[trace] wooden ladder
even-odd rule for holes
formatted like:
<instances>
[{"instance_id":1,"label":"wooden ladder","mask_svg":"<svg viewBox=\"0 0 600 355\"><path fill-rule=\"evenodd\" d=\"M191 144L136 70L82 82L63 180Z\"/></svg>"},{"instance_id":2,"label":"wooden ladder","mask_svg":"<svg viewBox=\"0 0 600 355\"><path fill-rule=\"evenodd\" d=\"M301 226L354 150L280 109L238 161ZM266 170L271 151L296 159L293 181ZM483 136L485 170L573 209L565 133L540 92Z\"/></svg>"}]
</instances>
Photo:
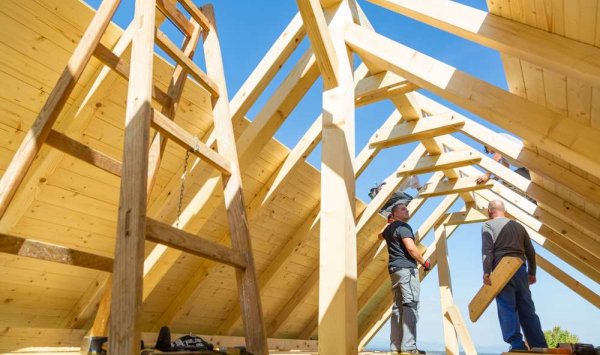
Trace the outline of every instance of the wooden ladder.
<instances>
[{"instance_id":1,"label":"wooden ladder","mask_svg":"<svg viewBox=\"0 0 600 355\"><path fill-rule=\"evenodd\" d=\"M190 20L178 9L174 0L135 0L135 18L130 27L132 38L131 65L100 42L121 0L103 0L57 83L0 181L0 219L3 215L36 156L44 143L120 177L121 185L112 286L105 293L99 313L110 305L110 326L109 349L112 354L139 354L143 277L144 241L148 240L235 267L248 351L256 354L268 354L260 300L243 197L240 171L213 8L210 4L197 9L191 0L177 0L190 15ZM147 199L155 180L167 139L172 140L220 172L223 182L225 204L232 243L232 249L146 217ZM122 163L55 130L52 127L85 68L93 55L129 82L126 111L123 159ZM211 96L215 128L205 144L173 121L186 78L190 74ZM155 39L157 45L177 62L167 93L153 85L153 64ZM156 7L183 33L185 39L181 49L156 27ZM203 40L207 73L203 72L192 60L200 36ZM153 98L163 108L159 111L152 107ZM150 144L150 127L157 131Z\"/></svg>"}]
</instances>

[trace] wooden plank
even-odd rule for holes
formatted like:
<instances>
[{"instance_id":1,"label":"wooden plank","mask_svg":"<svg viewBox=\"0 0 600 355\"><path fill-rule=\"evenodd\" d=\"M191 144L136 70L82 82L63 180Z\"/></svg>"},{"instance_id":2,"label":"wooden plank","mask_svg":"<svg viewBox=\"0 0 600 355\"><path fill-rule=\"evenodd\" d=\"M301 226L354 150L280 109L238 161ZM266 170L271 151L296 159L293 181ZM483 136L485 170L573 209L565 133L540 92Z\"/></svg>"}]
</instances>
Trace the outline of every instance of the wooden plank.
<instances>
[{"instance_id":1,"label":"wooden plank","mask_svg":"<svg viewBox=\"0 0 600 355\"><path fill-rule=\"evenodd\" d=\"M600 309L600 296L576 280L565 272L549 261L538 254L536 254L536 260L537 266L549 273L552 276L559 281L586 300Z\"/></svg>"},{"instance_id":2,"label":"wooden plank","mask_svg":"<svg viewBox=\"0 0 600 355\"><path fill-rule=\"evenodd\" d=\"M229 265L238 268L245 269L247 265L245 257L238 251L199 237L193 234L182 231L161 222L148 218L146 228L146 237L148 240L181 250L188 253Z\"/></svg>"},{"instance_id":3,"label":"wooden plank","mask_svg":"<svg viewBox=\"0 0 600 355\"><path fill-rule=\"evenodd\" d=\"M75 85L81 75L102 35L108 26L113 15L119 4L120 0L109 0L102 3L69 60L62 74L36 119L0 180L0 218L4 215L9 204L42 145L46 138Z\"/></svg>"},{"instance_id":4,"label":"wooden plank","mask_svg":"<svg viewBox=\"0 0 600 355\"><path fill-rule=\"evenodd\" d=\"M87 268L108 272L112 272L113 260L109 258L73 249L50 244L38 241L32 239L19 237L6 234L0 232L0 252L10 254L31 258Z\"/></svg>"},{"instance_id":5,"label":"wooden plank","mask_svg":"<svg viewBox=\"0 0 600 355\"><path fill-rule=\"evenodd\" d=\"M490 122L510 131L542 149L596 176L600 176L600 162L597 156L589 152L600 150L600 141L597 140L598 132L549 109L532 103L527 100L496 87L425 55L356 25L349 24L346 28L346 40L348 45L363 58L382 66L387 66L392 71L405 77L416 84L486 119ZM529 117L526 121L516 119L516 117Z\"/></svg>"},{"instance_id":6,"label":"wooden plank","mask_svg":"<svg viewBox=\"0 0 600 355\"><path fill-rule=\"evenodd\" d=\"M337 64L335 68L339 87L331 88L323 92L323 127L321 175L321 213L319 275L319 353L347 355L357 354L357 259L355 213L355 181L353 163L355 152L355 130L354 87L352 57L347 49L343 36L345 23L352 20L350 9L347 3L343 2L338 6L334 6L326 11L326 16L331 19L329 28L332 34L333 47L337 57Z\"/></svg>"},{"instance_id":7,"label":"wooden plank","mask_svg":"<svg viewBox=\"0 0 600 355\"><path fill-rule=\"evenodd\" d=\"M155 0L141 0L136 2L134 21L136 29L133 39L131 57L132 68L129 81L125 125L125 137L123 157L121 186L114 265L111 309L109 346L112 352L132 355L139 352L140 336L141 297L143 287L142 280L146 218L148 153L150 126L153 110L151 105L152 87L155 5Z\"/></svg>"},{"instance_id":8,"label":"wooden plank","mask_svg":"<svg viewBox=\"0 0 600 355\"><path fill-rule=\"evenodd\" d=\"M478 163L482 159L480 157L470 150L463 150L459 151L455 151L442 153L441 155L433 155L424 156L418 159L407 159L402 163L400 167L396 172L398 176L407 175L417 175L442 170L471 165Z\"/></svg>"},{"instance_id":9,"label":"wooden plank","mask_svg":"<svg viewBox=\"0 0 600 355\"><path fill-rule=\"evenodd\" d=\"M338 86L339 79L337 71L338 61L336 53L334 49L332 39L328 29L326 20L318 0L297 0L298 9L302 17L305 29L311 44L312 49L314 53L322 76L325 89L330 89Z\"/></svg>"},{"instance_id":10,"label":"wooden plank","mask_svg":"<svg viewBox=\"0 0 600 355\"><path fill-rule=\"evenodd\" d=\"M238 91L231 101L230 105L234 124L241 121L266 87L286 61L302 40L306 34L300 14L298 12L252 72Z\"/></svg>"},{"instance_id":11,"label":"wooden plank","mask_svg":"<svg viewBox=\"0 0 600 355\"><path fill-rule=\"evenodd\" d=\"M157 6L162 13L180 30L188 37L194 33L194 26L186 17L176 6L175 0L157 0Z\"/></svg>"},{"instance_id":12,"label":"wooden plank","mask_svg":"<svg viewBox=\"0 0 600 355\"><path fill-rule=\"evenodd\" d=\"M469 208L463 212L459 212L447 213L444 217L444 225L458 225L474 223L480 223L489 220L486 209Z\"/></svg>"},{"instance_id":13,"label":"wooden plank","mask_svg":"<svg viewBox=\"0 0 600 355\"><path fill-rule=\"evenodd\" d=\"M419 191L419 195L425 197L439 196L463 192L474 191L491 188L494 184L490 181L484 184L477 184L474 177L470 178L464 178L452 179L445 181L439 182L436 184L430 184L426 185Z\"/></svg>"},{"instance_id":14,"label":"wooden plank","mask_svg":"<svg viewBox=\"0 0 600 355\"><path fill-rule=\"evenodd\" d=\"M449 318L453 325L459 338L463 348L466 355L477 355L477 351L474 345L473 341L467 328L463 318L457 305L453 304L446 308L445 317Z\"/></svg>"},{"instance_id":15,"label":"wooden plank","mask_svg":"<svg viewBox=\"0 0 600 355\"><path fill-rule=\"evenodd\" d=\"M451 321L444 316L448 308L454 304L450 271L448 257L448 250L446 242L447 237L444 225L436 229L435 230L435 238L437 258L437 266L439 286L441 307L445 349L446 353L450 355L459 355L458 339L457 336L456 331Z\"/></svg>"},{"instance_id":16,"label":"wooden plank","mask_svg":"<svg viewBox=\"0 0 600 355\"><path fill-rule=\"evenodd\" d=\"M371 147L368 143L365 146L356 157L354 160L355 177L358 178L374 158L378 154L381 149L380 147ZM394 111L386 120L382 125L382 127L396 125L400 121L402 117L398 111ZM376 133L375 131L369 140L370 141L374 139Z\"/></svg>"},{"instance_id":17,"label":"wooden plank","mask_svg":"<svg viewBox=\"0 0 600 355\"><path fill-rule=\"evenodd\" d=\"M417 90L418 87L406 80L391 72L386 71L369 76L358 81L355 86L355 90L356 106L359 107L383 100L384 99L408 93Z\"/></svg>"},{"instance_id":18,"label":"wooden plank","mask_svg":"<svg viewBox=\"0 0 600 355\"><path fill-rule=\"evenodd\" d=\"M378 130L371 141L369 141L370 146L384 148L433 137L455 132L464 124L464 121L452 115L443 114L434 116L415 121L402 122L394 126L383 127Z\"/></svg>"},{"instance_id":19,"label":"wooden plank","mask_svg":"<svg viewBox=\"0 0 600 355\"><path fill-rule=\"evenodd\" d=\"M476 322L496 296L500 293L506 284L507 284L523 263L523 260L517 257L504 256L500 261L493 271L490 276L492 285L483 285L473 298L469 304L469 315L472 322Z\"/></svg>"},{"instance_id":20,"label":"wooden plank","mask_svg":"<svg viewBox=\"0 0 600 355\"><path fill-rule=\"evenodd\" d=\"M190 151L205 162L225 175L230 175L231 165L226 159L199 140L199 139L188 132L176 123L155 109L152 118L152 127L158 130L172 140L180 145L185 149Z\"/></svg>"},{"instance_id":21,"label":"wooden plank","mask_svg":"<svg viewBox=\"0 0 600 355\"><path fill-rule=\"evenodd\" d=\"M548 28L542 28L543 21L538 21L537 25L532 27L455 2L446 0L438 0L426 2L415 0L369 0L369 1L399 13L461 37L504 53L509 54L589 83L595 86L600 86L600 49L590 45L547 32ZM545 14L544 9L536 9L535 13L539 15ZM594 33L593 28L587 34L593 37ZM584 42L592 44L593 40ZM566 35L572 38L581 39Z\"/></svg>"},{"instance_id":22,"label":"wooden plank","mask_svg":"<svg viewBox=\"0 0 600 355\"><path fill-rule=\"evenodd\" d=\"M212 100L216 100L220 95L217 84L205 73L187 56L161 31L157 29L155 36L157 45L173 58L177 63L183 67L197 80L199 84L211 94Z\"/></svg>"},{"instance_id":23,"label":"wooden plank","mask_svg":"<svg viewBox=\"0 0 600 355\"><path fill-rule=\"evenodd\" d=\"M101 61L107 66L112 69L123 78L127 80L129 79L130 65L124 60L118 56L109 49L100 43L99 43L94 52L94 56ZM153 85L152 92L152 97L164 107L168 106L171 101L171 97L161 89L155 85Z\"/></svg>"},{"instance_id":24,"label":"wooden plank","mask_svg":"<svg viewBox=\"0 0 600 355\"><path fill-rule=\"evenodd\" d=\"M121 162L118 161L107 155L78 142L67 136L54 130L51 130L47 138L46 143L51 146L82 161L86 162L114 175L119 177L121 174Z\"/></svg>"},{"instance_id":25,"label":"wooden plank","mask_svg":"<svg viewBox=\"0 0 600 355\"><path fill-rule=\"evenodd\" d=\"M260 295L258 290L257 279L252 252L249 227L244 204L241 175L236 144L232 125L220 47L212 4L201 8L202 12L210 22L210 28L204 39L207 73L213 77L217 83L221 95L214 105L214 126L217 142L218 152L231 162L231 175L224 183L224 196L228 222L233 248L245 256L247 265L245 270L236 269L236 276L238 287L238 291L244 323L244 333L246 337L246 344L249 351L258 355L268 354L262 311Z\"/></svg>"},{"instance_id":26,"label":"wooden plank","mask_svg":"<svg viewBox=\"0 0 600 355\"><path fill-rule=\"evenodd\" d=\"M194 4L192 0L177 0L185 9L191 15L193 19L201 25L204 31L210 31L210 25L211 25L210 21L205 14L201 12L199 8Z\"/></svg>"}]
</instances>

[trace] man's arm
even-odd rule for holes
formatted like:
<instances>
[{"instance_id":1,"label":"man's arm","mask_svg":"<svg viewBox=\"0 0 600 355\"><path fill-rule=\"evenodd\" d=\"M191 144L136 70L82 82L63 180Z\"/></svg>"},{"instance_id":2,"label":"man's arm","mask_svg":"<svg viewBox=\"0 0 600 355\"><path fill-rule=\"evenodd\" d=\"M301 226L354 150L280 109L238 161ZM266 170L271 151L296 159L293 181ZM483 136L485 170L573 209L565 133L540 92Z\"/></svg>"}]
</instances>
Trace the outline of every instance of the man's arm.
<instances>
[{"instance_id":1,"label":"man's arm","mask_svg":"<svg viewBox=\"0 0 600 355\"><path fill-rule=\"evenodd\" d=\"M528 270L529 284L532 284L536 282L536 260L535 256L536 254L528 232L523 228L525 235L524 245L525 249L525 255L527 260Z\"/></svg>"},{"instance_id":2,"label":"man's arm","mask_svg":"<svg viewBox=\"0 0 600 355\"><path fill-rule=\"evenodd\" d=\"M406 249L412 258L416 260L421 265L425 266L425 260L420 253L412 237L406 236L402 236L402 241Z\"/></svg>"},{"instance_id":3,"label":"man's arm","mask_svg":"<svg viewBox=\"0 0 600 355\"><path fill-rule=\"evenodd\" d=\"M492 173L488 171L486 173L480 176L476 179L476 183L479 184L486 183L491 177ZM493 155L492 159L495 161L499 163L501 162L503 157L502 156L500 153L495 152ZM505 165L506 167L506 164L502 164Z\"/></svg>"},{"instance_id":4,"label":"man's arm","mask_svg":"<svg viewBox=\"0 0 600 355\"><path fill-rule=\"evenodd\" d=\"M488 224L484 223L482 227L482 254L483 270L484 274L483 279L485 284L491 285L491 281L489 277L492 271L493 265L493 242L492 231Z\"/></svg>"}]
</instances>

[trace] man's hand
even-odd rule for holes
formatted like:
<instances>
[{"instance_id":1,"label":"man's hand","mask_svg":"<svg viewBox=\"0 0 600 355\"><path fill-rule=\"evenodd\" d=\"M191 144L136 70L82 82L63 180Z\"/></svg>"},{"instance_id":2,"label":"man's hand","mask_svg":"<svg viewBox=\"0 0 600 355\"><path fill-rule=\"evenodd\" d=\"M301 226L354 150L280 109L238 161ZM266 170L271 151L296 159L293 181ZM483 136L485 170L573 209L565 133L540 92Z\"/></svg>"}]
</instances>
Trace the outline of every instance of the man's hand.
<instances>
[{"instance_id":1,"label":"man's hand","mask_svg":"<svg viewBox=\"0 0 600 355\"><path fill-rule=\"evenodd\" d=\"M535 283L536 283L536 276L534 275L528 275L528 279L529 285L531 285Z\"/></svg>"},{"instance_id":2,"label":"man's hand","mask_svg":"<svg viewBox=\"0 0 600 355\"><path fill-rule=\"evenodd\" d=\"M430 271L431 269L431 264L430 259L428 259L423 263L422 267L423 266L424 271Z\"/></svg>"},{"instance_id":3,"label":"man's hand","mask_svg":"<svg viewBox=\"0 0 600 355\"><path fill-rule=\"evenodd\" d=\"M491 286L492 284L492 282L490 278L490 274L487 273L483 275L483 283L486 285Z\"/></svg>"},{"instance_id":4,"label":"man's hand","mask_svg":"<svg viewBox=\"0 0 600 355\"><path fill-rule=\"evenodd\" d=\"M489 181L490 177L489 175L485 174L480 176L476 179L476 183L479 184L483 184Z\"/></svg>"}]
</instances>

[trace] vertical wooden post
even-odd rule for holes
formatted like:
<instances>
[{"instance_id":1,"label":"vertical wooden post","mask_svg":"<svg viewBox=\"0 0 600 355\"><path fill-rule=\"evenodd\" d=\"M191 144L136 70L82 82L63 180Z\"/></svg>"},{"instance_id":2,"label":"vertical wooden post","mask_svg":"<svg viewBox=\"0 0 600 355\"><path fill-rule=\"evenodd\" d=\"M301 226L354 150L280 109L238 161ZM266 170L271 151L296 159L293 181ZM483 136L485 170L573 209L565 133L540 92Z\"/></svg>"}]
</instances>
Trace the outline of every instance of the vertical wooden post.
<instances>
[{"instance_id":1,"label":"vertical wooden post","mask_svg":"<svg viewBox=\"0 0 600 355\"><path fill-rule=\"evenodd\" d=\"M155 24L155 0L136 0L134 23L135 29L132 46L131 67L126 110L125 134L120 199L119 206L113 278L113 291L111 307L109 347L112 354L138 354L140 345L140 325L139 319L142 303L142 282L146 217L149 130L153 111L151 106L153 71L153 52Z\"/></svg>"},{"instance_id":2,"label":"vertical wooden post","mask_svg":"<svg viewBox=\"0 0 600 355\"><path fill-rule=\"evenodd\" d=\"M65 68L41 110L0 180L0 219L4 215L12 199L28 170L51 130L53 125L60 113L92 55L121 0L104 0L95 15L69 60Z\"/></svg>"},{"instance_id":3,"label":"vertical wooden post","mask_svg":"<svg viewBox=\"0 0 600 355\"><path fill-rule=\"evenodd\" d=\"M241 176L237 151L229 107L229 104L220 48L216 27L214 12L212 5L207 5L201 8L202 13L209 19L210 25L209 31L204 33L204 44L207 72L210 77L217 83L220 95L214 104L214 129L217 140L217 146L219 153L231 162L231 174L224 184L224 197L233 248L245 255L247 259L247 266L245 270L236 269L236 275L241 306L247 348L251 352L258 355L268 354L268 350L263 319L261 303L251 245L249 227L244 206Z\"/></svg>"},{"instance_id":4,"label":"vertical wooden post","mask_svg":"<svg viewBox=\"0 0 600 355\"><path fill-rule=\"evenodd\" d=\"M348 21L352 21L350 10L346 0L327 9L326 16L331 18L329 27L338 61L334 70L337 71L338 86L324 91L323 98L323 116L321 182L320 270L319 285L319 353L347 355L357 354L357 270L355 208L355 183L353 165L355 151L354 114L354 88L351 58L344 41L344 24Z\"/></svg>"},{"instance_id":5,"label":"vertical wooden post","mask_svg":"<svg viewBox=\"0 0 600 355\"><path fill-rule=\"evenodd\" d=\"M441 302L445 347L447 355L459 355L458 341L456 331L450 319L445 316L448 307L453 305L453 299L451 281L448 258L446 229L444 225L443 225L435 229L437 257L437 264L439 283Z\"/></svg>"}]
</instances>

